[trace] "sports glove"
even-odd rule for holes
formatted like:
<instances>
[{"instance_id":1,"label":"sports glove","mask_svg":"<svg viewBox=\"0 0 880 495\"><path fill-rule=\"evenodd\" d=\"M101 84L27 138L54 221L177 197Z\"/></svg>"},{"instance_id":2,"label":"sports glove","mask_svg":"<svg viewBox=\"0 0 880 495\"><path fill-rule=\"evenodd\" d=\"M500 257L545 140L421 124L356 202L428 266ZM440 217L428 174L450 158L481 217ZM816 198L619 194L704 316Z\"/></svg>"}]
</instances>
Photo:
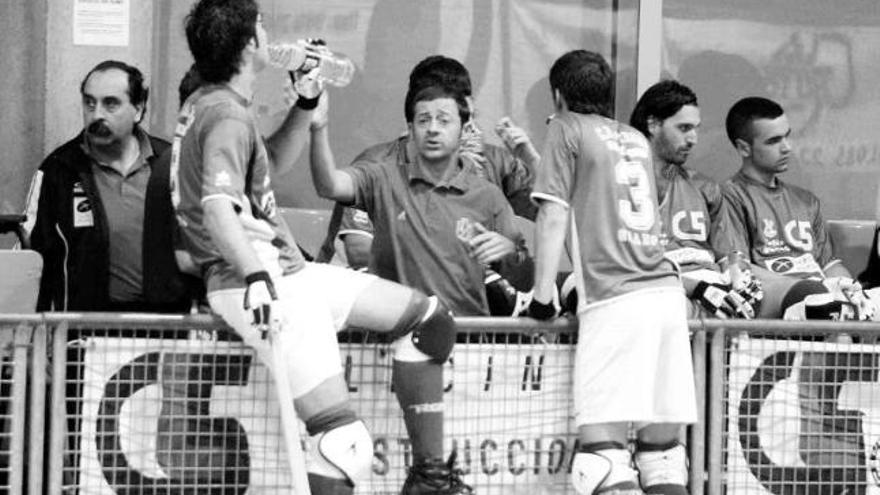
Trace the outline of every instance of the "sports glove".
<instances>
[{"instance_id":1,"label":"sports glove","mask_svg":"<svg viewBox=\"0 0 880 495\"><path fill-rule=\"evenodd\" d=\"M758 311L764 296L763 287L761 281L754 277L750 270L742 270L739 278L736 282L732 284L732 290L742 298L752 309L752 315L745 318L749 319L754 318Z\"/></svg>"},{"instance_id":2,"label":"sports glove","mask_svg":"<svg viewBox=\"0 0 880 495\"><path fill-rule=\"evenodd\" d=\"M823 280L823 283L829 291L834 300L846 302L852 307L854 314L852 319L862 321L869 320L873 320L875 313L874 306L867 295L862 288L860 283L848 277L831 277Z\"/></svg>"},{"instance_id":3,"label":"sports glove","mask_svg":"<svg viewBox=\"0 0 880 495\"><path fill-rule=\"evenodd\" d=\"M280 321L274 307L278 298L271 278L266 271L258 271L245 276L246 287L243 306L245 310L250 310L252 314L251 324L254 329L260 332L263 339L267 338L270 331L277 331L280 327Z\"/></svg>"},{"instance_id":4,"label":"sports glove","mask_svg":"<svg viewBox=\"0 0 880 495\"><path fill-rule=\"evenodd\" d=\"M738 291L734 290L728 285L709 283L705 281L699 281L694 289L692 293L692 298L697 300L704 309L719 318L725 319L730 318L738 318L751 319L755 317L755 311L753 306Z\"/></svg>"}]
</instances>

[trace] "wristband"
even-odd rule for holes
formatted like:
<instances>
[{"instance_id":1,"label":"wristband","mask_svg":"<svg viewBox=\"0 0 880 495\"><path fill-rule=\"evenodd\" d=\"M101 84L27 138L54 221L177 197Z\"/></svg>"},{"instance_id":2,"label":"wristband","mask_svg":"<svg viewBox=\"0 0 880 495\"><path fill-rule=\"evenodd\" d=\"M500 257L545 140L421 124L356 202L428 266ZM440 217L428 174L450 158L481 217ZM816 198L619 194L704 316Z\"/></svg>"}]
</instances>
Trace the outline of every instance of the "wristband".
<instances>
[{"instance_id":1,"label":"wristband","mask_svg":"<svg viewBox=\"0 0 880 495\"><path fill-rule=\"evenodd\" d=\"M547 320L553 318L557 313L556 309L552 302L546 303L542 303L533 298L529 304L528 315L533 318L541 320Z\"/></svg>"},{"instance_id":2,"label":"wristband","mask_svg":"<svg viewBox=\"0 0 880 495\"><path fill-rule=\"evenodd\" d=\"M301 96L295 101L295 106L303 110L312 110L316 108L320 99L320 95L313 98L305 98Z\"/></svg>"},{"instance_id":3,"label":"wristband","mask_svg":"<svg viewBox=\"0 0 880 495\"><path fill-rule=\"evenodd\" d=\"M245 277L245 281L248 287L254 282L263 281L266 285L270 295L273 300L277 300L278 299L271 276L264 270L259 270L261 271L254 272L250 274Z\"/></svg>"},{"instance_id":4,"label":"wristband","mask_svg":"<svg viewBox=\"0 0 880 495\"><path fill-rule=\"evenodd\" d=\"M261 270L248 274L245 278L245 282L249 285L257 281L263 281L267 283L267 285L272 286L273 284L270 276L267 271Z\"/></svg>"}]
</instances>

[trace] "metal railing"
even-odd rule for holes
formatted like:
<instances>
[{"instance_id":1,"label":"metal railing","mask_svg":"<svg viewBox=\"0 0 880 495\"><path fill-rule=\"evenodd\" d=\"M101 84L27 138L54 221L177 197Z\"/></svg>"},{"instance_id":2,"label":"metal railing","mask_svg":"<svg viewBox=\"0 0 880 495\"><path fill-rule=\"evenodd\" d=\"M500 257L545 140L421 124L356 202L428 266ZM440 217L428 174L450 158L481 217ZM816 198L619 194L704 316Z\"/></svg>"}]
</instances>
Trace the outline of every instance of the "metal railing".
<instances>
[{"instance_id":1,"label":"metal railing","mask_svg":"<svg viewBox=\"0 0 880 495\"><path fill-rule=\"evenodd\" d=\"M7 493L172 493L177 492L242 493L251 488L266 493L285 490L288 483L276 402L268 372L217 318L205 315L58 314L1 316L3 363L0 385L0 489ZM880 323L867 323L691 320L700 420L688 430L692 494L783 493L880 493ZM567 475L576 446L570 396L576 324L565 320L547 324L509 318L459 318L459 345L445 371L447 452L455 450L466 480L481 493L573 493ZM390 351L370 333L341 333L340 345L353 404L372 432L376 451L372 476L357 493L398 493L412 456L390 384Z\"/></svg>"}]
</instances>

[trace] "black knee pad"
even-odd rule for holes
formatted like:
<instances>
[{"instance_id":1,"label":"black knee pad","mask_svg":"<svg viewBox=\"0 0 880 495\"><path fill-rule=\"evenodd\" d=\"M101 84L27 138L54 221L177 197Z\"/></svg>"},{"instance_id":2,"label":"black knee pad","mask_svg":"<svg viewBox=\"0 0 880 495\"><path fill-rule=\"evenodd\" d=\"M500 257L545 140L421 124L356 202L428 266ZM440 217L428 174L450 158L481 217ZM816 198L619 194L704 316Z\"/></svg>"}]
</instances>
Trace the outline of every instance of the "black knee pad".
<instances>
[{"instance_id":1,"label":"black knee pad","mask_svg":"<svg viewBox=\"0 0 880 495\"><path fill-rule=\"evenodd\" d=\"M797 282L790 287L783 298L781 304L781 310L783 314L787 308L803 300L810 295L828 293L828 290L822 282L814 280L805 279Z\"/></svg>"},{"instance_id":2,"label":"black knee pad","mask_svg":"<svg viewBox=\"0 0 880 495\"><path fill-rule=\"evenodd\" d=\"M444 303L434 296L427 297L417 293L410 301L409 306L389 335L394 339L410 334L414 347L436 361L445 362L451 353L455 342L456 332L455 323L451 313Z\"/></svg>"}]
</instances>

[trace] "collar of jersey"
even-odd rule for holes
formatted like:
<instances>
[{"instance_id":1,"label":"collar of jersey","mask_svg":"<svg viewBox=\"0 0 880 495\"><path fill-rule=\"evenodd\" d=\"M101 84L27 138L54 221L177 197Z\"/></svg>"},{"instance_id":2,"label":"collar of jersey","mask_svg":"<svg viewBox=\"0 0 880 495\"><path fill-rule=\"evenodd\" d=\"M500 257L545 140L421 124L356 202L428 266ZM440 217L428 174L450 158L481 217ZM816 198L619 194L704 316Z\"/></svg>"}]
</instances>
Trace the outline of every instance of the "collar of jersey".
<instances>
[{"instance_id":1,"label":"collar of jersey","mask_svg":"<svg viewBox=\"0 0 880 495\"><path fill-rule=\"evenodd\" d=\"M741 170L737 174L743 181L771 191L777 191L781 189L783 185L783 181L777 176L774 177L775 181L775 185L768 185L764 183L754 179L746 174Z\"/></svg>"},{"instance_id":2,"label":"collar of jersey","mask_svg":"<svg viewBox=\"0 0 880 495\"><path fill-rule=\"evenodd\" d=\"M436 182L425 170L420 161L416 158L416 154L412 146L412 141L409 139L404 149L405 170L410 183L417 182L423 182L437 188L447 188L465 192L469 188L467 172L459 156L457 163L458 171L447 181Z\"/></svg>"}]
</instances>

